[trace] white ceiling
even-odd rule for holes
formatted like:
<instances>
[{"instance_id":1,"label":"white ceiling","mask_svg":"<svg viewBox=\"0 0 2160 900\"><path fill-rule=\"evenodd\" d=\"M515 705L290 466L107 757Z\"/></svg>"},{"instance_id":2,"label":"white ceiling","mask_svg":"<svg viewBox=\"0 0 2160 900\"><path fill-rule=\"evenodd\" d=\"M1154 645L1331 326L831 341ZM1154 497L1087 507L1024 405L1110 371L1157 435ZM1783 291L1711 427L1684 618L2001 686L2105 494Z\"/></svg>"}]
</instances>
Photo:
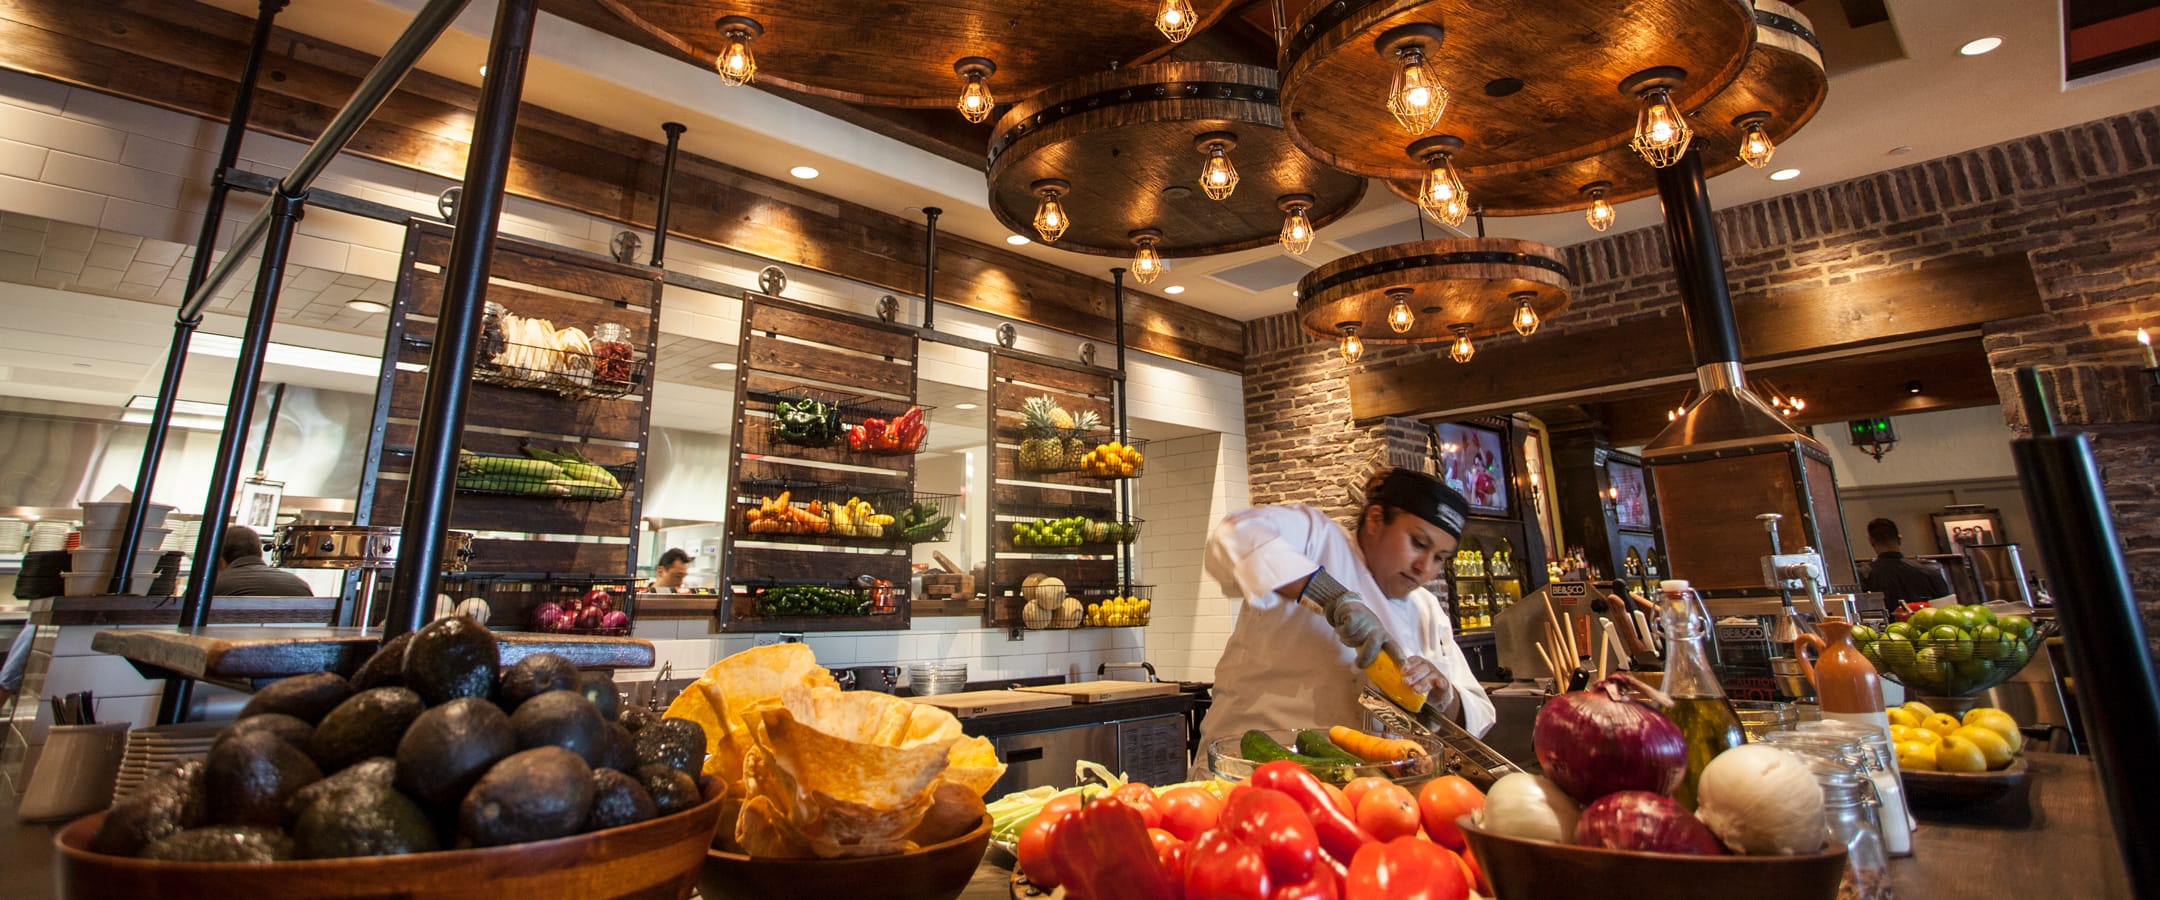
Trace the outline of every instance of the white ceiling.
<instances>
[{"instance_id":1,"label":"white ceiling","mask_svg":"<svg viewBox=\"0 0 2160 900\"><path fill-rule=\"evenodd\" d=\"M2038 0L1888 0L1891 22L1855 32L1845 28L1836 2L1805 0L1803 10L1820 21L1833 78L1827 101L1815 121L1779 149L1772 169L1798 167L1800 178L1780 183L1745 167L1712 180L1712 197L1721 207L1749 202L2153 105L2160 96L2160 70L2146 70L2067 90L2060 81L2060 31L2055 4ZM628 45L552 17L542 19L527 100L623 131L658 139L661 120L687 122L686 150L775 178L788 178L788 168L806 163L821 170L815 190L901 216L930 204L946 209L941 226L978 240L1001 241L1009 233L988 214L982 173L754 90L725 89L712 73ZM1184 286L1176 300L1242 320L1292 308L1289 284L1254 290L1208 276L1282 255L1265 248L1222 256L1178 261L1154 290ZM280 25L373 52L386 48L423 0L300 0L279 17ZM1376 183L1361 208L1327 229L1301 264L1316 265L1356 249L1415 238L1420 232L1408 205ZM479 0L423 63L429 70L477 84L493 3ZM1577 214L1487 221L1487 233L1568 245L1596 236ZM1076 271L1102 276L1113 261L1030 245L1018 251ZM1659 214L1653 198L1620 206L1622 229L1653 224ZM1992 34L2006 39L2002 48L1984 57L1962 58L1956 50L1968 40ZM252 16L256 0L207 0L214 5Z\"/></svg>"}]
</instances>

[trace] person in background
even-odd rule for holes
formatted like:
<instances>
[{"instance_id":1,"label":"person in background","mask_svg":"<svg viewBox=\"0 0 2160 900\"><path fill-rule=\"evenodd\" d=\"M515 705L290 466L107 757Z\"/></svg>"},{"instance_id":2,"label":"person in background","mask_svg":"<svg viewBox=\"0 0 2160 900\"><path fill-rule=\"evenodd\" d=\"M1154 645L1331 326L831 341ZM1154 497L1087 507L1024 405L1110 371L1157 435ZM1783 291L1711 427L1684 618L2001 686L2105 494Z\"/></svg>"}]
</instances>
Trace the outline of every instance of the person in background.
<instances>
[{"instance_id":1,"label":"person in background","mask_svg":"<svg viewBox=\"0 0 2160 900\"><path fill-rule=\"evenodd\" d=\"M687 552L679 548L670 548L661 554L655 566L655 574L649 589L650 593L681 593L691 557Z\"/></svg>"},{"instance_id":2,"label":"person in background","mask_svg":"<svg viewBox=\"0 0 2160 900\"><path fill-rule=\"evenodd\" d=\"M11 703L21 686L37 630L37 625L25 622L9 648L4 662L0 662L0 713L11 710Z\"/></svg>"},{"instance_id":3,"label":"person in background","mask_svg":"<svg viewBox=\"0 0 2160 900\"><path fill-rule=\"evenodd\" d=\"M1937 568L1924 567L1905 558L1901 551L1901 535L1895 522L1886 518L1876 518L1866 525L1869 542L1877 555L1863 582L1863 589L1883 593L1886 608L1895 612L1910 605L1948 596L1953 593L1946 576Z\"/></svg>"},{"instance_id":4,"label":"person in background","mask_svg":"<svg viewBox=\"0 0 2160 900\"><path fill-rule=\"evenodd\" d=\"M1245 600L1218 666L1203 743L1250 730L1362 725L1367 715L1359 700L1367 681L1361 669L1387 647L1395 650L1410 689L1428 692L1427 703L1480 736L1495 724L1495 709L1454 641L1448 615L1423 584L1439 577L1455 550L1469 510L1463 494L1422 473L1396 467L1369 480L1353 533L1310 505L1259 507L1231 514L1209 535L1204 566L1227 593ZM1335 616L1323 617L1315 600L1338 597Z\"/></svg>"},{"instance_id":5,"label":"person in background","mask_svg":"<svg viewBox=\"0 0 2160 900\"><path fill-rule=\"evenodd\" d=\"M314 589L296 575L270 567L263 558L261 539L257 532L246 526L234 524L226 527L219 555L220 569L213 584L212 595L219 596L308 597L314 596Z\"/></svg>"}]
</instances>

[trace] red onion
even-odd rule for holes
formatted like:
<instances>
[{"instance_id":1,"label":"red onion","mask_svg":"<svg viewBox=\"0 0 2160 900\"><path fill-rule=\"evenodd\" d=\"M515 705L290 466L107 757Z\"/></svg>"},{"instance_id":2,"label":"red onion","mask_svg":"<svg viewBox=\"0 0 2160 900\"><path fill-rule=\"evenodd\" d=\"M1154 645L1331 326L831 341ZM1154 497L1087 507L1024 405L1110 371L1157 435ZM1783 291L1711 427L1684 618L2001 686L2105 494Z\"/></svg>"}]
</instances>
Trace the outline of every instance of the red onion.
<instances>
[{"instance_id":1,"label":"red onion","mask_svg":"<svg viewBox=\"0 0 2160 900\"><path fill-rule=\"evenodd\" d=\"M580 600L581 607L590 607L599 609L604 612L613 609L613 601L611 595L604 589L595 588L587 592Z\"/></svg>"},{"instance_id":2,"label":"red onion","mask_svg":"<svg viewBox=\"0 0 2160 900\"><path fill-rule=\"evenodd\" d=\"M558 629L563 610L558 604L551 602L544 602L535 607L531 619L533 623L539 630L548 631L553 631Z\"/></svg>"},{"instance_id":3,"label":"red onion","mask_svg":"<svg viewBox=\"0 0 2160 900\"><path fill-rule=\"evenodd\" d=\"M1668 794L1682 783L1687 771L1686 738L1670 720L1626 696L1631 685L1668 704L1670 699L1622 673L1599 682L1582 691L1562 694L1545 703L1537 715L1533 732L1534 754L1547 776L1578 802L1587 804L1610 793L1631 790Z\"/></svg>"},{"instance_id":4,"label":"red onion","mask_svg":"<svg viewBox=\"0 0 2160 900\"><path fill-rule=\"evenodd\" d=\"M611 609L604 613L601 619L601 627L607 629L617 629L626 628L629 624L629 617L624 611L617 609Z\"/></svg>"},{"instance_id":5,"label":"red onion","mask_svg":"<svg viewBox=\"0 0 2160 900\"><path fill-rule=\"evenodd\" d=\"M1612 793L1600 798L1584 809L1575 826L1574 839L1576 844L1613 849L1697 855L1718 855L1724 852L1723 846L1704 824L1673 799L1656 793L1629 790Z\"/></svg>"},{"instance_id":6,"label":"red onion","mask_svg":"<svg viewBox=\"0 0 2160 900\"><path fill-rule=\"evenodd\" d=\"M577 615L575 627L587 629L596 629L600 627L603 616L603 611L597 607L587 606Z\"/></svg>"}]
</instances>

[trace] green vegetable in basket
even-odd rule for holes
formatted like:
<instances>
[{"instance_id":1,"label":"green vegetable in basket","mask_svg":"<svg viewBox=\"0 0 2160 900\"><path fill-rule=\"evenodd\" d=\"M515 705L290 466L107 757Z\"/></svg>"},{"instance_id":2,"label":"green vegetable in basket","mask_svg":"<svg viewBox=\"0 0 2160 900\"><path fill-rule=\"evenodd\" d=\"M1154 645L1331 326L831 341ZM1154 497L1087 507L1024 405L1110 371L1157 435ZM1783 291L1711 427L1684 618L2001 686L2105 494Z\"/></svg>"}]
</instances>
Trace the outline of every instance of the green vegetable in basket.
<instances>
[{"instance_id":1,"label":"green vegetable in basket","mask_svg":"<svg viewBox=\"0 0 2160 900\"><path fill-rule=\"evenodd\" d=\"M836 404L828 404L814 398L804 398L797 400L781 400L774 405L774 434L781 440L792 443L820 446L828 444L840 434L839 411Z\"/></svg>"}]
</instances>

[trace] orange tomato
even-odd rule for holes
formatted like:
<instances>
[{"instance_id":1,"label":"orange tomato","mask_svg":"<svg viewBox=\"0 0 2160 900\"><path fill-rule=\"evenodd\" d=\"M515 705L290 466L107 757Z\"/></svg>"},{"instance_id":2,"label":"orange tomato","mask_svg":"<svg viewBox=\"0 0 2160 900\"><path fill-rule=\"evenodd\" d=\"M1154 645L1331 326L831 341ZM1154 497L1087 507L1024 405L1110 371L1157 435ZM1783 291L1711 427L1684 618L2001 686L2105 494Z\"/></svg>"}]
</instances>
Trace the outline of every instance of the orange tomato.
<instances>
[{"instance_id":1,"label":"orange tomato","mask_svg":"<svg viewBox=\"0 0 2160 900\"><path fill-rule=\"evenodd\" d=\"M1459 817L1481 809L1485 803L1485 797L1475 786L1460 776L1450 775L1428 781L1421 789L1417 798L1417 806L1426 832L1435 841L1452 849L1460 850L1465 847L1465 840L1456 822Z\"/></svg>"},{"instance_id":2,"label":"orange tomato","mask_svg":"<svg viewBox=\"0 0 2160 900\"><path fill-rule=\"evenodd\" d=\"M1345 815L1354 818L1355 808L1348 799L1344 790L1329 782L1322 781L1322 786Z\"/></svg>"},{"instance_id":3,"label":"orange tomato","mask_svg":"<svg viewBox=\"0 0 2160 900\"><path fill-rule=\"evenodd\" d=\"M1381 784L1370 787L1357 804L1356 823L1380 842L1385 842L1399 837L1414 836L1419 829L1420 815L1417 802L1407 789L1383 779Z\"/></svg>"},{"instance_id":4,"label":"orange tomato","mask_svg":"<svg viewBox=\"0 0 2160 900\"><path fill-rule=\"evenodd\" d=\"M1354 813L1367 793L1378 786L1394 784L1389 779L1377 776L1365 776L1353 780L1343 789L1343 793L1347 800L1350 810Z\"/></svg>"},{"instance_id":5,"label":"orange tomato","mask_svg":"<svg viewBox=\"0 0 2160 900\"><path fill-rule=\"evenodd\" d=\"M1053 888L1062 883L1062 876L1055 866L1055 857L1049 849L1051 839L1064 817L1062 813L1056 816L1048 815L1047 806L1045 812L1039 815L1022 831L1014 851L1020 867L1032 884L1046 889Z\"/></svg>"}]
</instances>

